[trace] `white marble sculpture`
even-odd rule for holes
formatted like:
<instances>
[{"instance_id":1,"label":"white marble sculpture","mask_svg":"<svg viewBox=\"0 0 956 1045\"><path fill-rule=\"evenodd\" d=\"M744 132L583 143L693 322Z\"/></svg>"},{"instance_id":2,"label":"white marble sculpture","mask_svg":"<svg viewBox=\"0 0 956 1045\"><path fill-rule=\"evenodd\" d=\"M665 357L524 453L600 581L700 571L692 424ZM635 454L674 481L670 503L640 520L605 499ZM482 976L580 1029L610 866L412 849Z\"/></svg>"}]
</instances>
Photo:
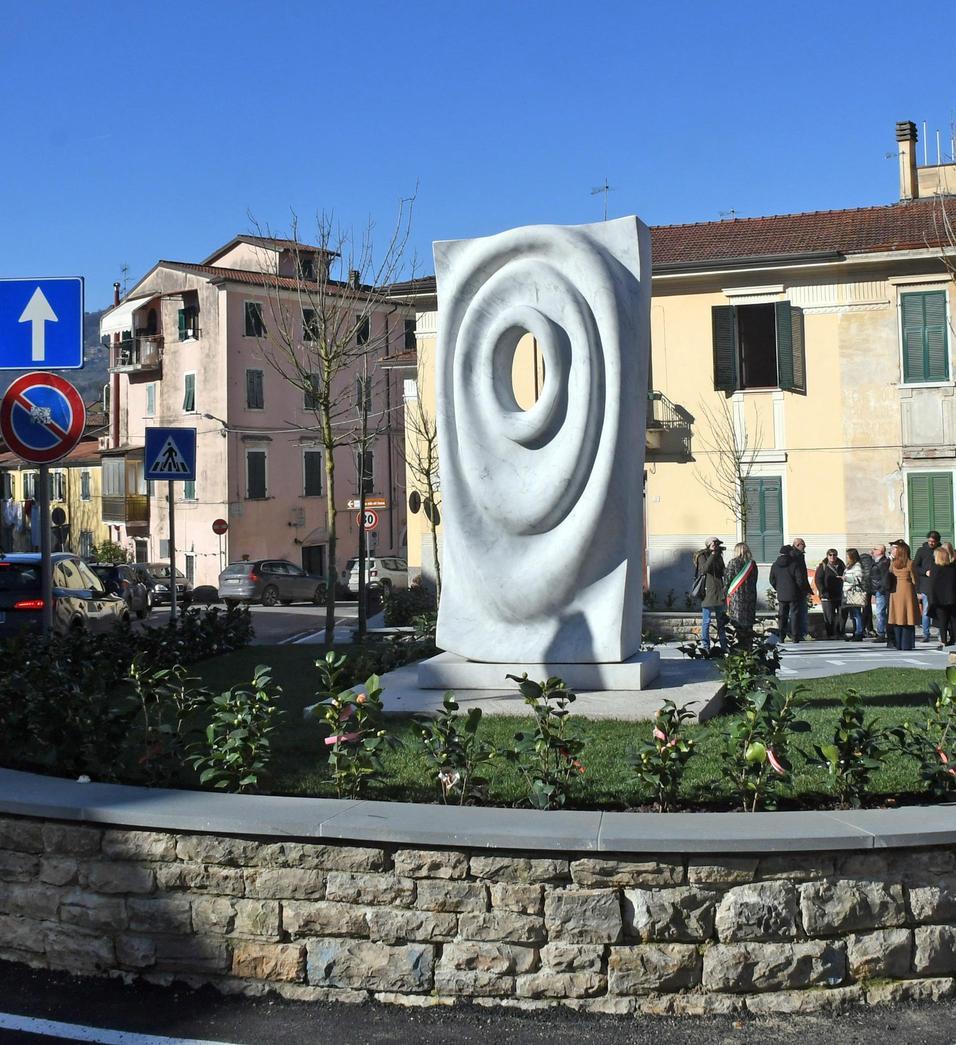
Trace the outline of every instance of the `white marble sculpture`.
<instances>
[{"instance_id":1,"label":"white marble sculpture","mask_svg":"<svg viewBox=\"0 0 956 1045\"><path fill-rule=\"evenodd\" d=\"M634 216L594 225L524 227L483 239L435 243L439 320L436 381L443 506L443 587L436 640L441 648L468 660L505 664L581 664L624 661L640 648L643 568L643 474L649 343L650 239L647 227ZM541 398L527 411L518 406L512 386L512 360L520 338L529 332L536 338L546 368Z\"/></svg>"}]
</instances>

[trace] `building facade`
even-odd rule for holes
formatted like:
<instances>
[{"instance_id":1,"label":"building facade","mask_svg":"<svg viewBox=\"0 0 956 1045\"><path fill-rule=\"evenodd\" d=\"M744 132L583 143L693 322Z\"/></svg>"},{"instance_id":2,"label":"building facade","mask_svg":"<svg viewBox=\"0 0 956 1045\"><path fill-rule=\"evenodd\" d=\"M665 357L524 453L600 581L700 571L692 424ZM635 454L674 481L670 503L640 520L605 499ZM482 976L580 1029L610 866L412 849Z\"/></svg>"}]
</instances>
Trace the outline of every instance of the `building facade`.
<instances>
[{"instance_id":1,"label":"building facade","mask_svg":"<svg viewBox=\"0 0 956 1045\"><path fill-rule=\"evenodd\" d=\"M317 427L315 395L284 378L269 361L280 357L287 334L298 359L308 361L315 315L305 305L318 284L327 294L341 287L344 301L371 314L357 335L353 362L337 379L336 398L342 445L335 450L338 564L358 551L358 522L348 504L363 481L367 495L386 501L369 544L382 553L405 553L405 506L400 383L374 361L404 348L406 308L398 303L368 306L361 285L328 279L329 256L318 248L282 240L240 235L200 263L160 261L101 319L101 335L111 343L110 432L102 447L104 520L137 561L169 560L169 524L166 484L145 482L144 443L147 426L197 428L197 481L174 484L177 564L195 584L215 584L223 564L245 558L286 558L319 575L327 566L327 498L323 446ZM356 386L363 340L376 348L367 392L375 439L362 457L352 439L361 392ZM229 531L220 538L211 528L216 519L226 519Z\"/></svg>"}]
</instances>

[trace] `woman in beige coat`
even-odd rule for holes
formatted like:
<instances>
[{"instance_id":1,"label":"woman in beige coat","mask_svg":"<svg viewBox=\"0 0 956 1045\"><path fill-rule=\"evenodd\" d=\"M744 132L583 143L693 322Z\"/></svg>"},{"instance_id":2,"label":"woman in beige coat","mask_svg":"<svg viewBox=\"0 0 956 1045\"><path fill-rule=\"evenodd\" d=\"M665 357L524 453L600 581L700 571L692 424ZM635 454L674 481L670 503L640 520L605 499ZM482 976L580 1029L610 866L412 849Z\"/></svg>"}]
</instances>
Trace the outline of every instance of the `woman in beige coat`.
<instances>
[{"instance_id":1,"label":"woman in beige coat","mask_svg":"<svg viewBox=\"0 0 956 1045\"><path fill-rule=\"evenodd\" d=\"M909 651L915 649L915 626L921 622L921 611L917 595L917 577L915 568L910 556L910 549L907 543L901 540L892 544L892 554L888 579L891 591L889 601L888 627L893 629L896 649Z\"/></svg>"}]
</instances>

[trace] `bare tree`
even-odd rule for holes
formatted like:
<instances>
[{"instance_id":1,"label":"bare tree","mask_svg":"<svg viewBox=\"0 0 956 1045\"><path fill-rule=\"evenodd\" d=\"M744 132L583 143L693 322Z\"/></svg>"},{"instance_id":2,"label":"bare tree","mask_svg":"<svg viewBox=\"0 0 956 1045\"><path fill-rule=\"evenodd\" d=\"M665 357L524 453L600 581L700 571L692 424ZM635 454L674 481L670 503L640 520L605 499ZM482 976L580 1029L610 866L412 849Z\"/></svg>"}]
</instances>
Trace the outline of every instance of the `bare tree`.
<instances>
[{"instance_id":1,"label":"bare tree","mask_svg":"<svg viewBox=\"0 0 956 1045\"><path fill-rule=\"evenodd\" d=\"M695 467L695 476L708 493L732 514L742 534L746 534L747 514L746 481L750 476L756 456L761 447L762 435L759 420L755 418L752 432L745 422L737 425L729 398L720 395L717 407L713 408L702 400L699 408L704 422L699 428L704 458L703 467Z\"/></svg>"},{"instance_id":2,"label":"bare tree","mask_svg":"<svg viewBox=\"0 0 956 1045\"><path fill-rule=\"evenodd\" d=\"M404 455L410 478L421 498L430 530L435 573L436 601L441 599L441 568L438 550L438 530L441 500L439 473L439 452L437 426L434 414L429 412L425 404L423 394L423 365L419 358L417 366L416 394L414 400L406 400L405 424L406 436Z\"/></svg>"},{"instance_id":3,"label":"bare tree","mask_svg":"<svg viewBox=\"0 0 956 1045\"><path fill-rule=\"evenodd\" d=\"M270 274L270 312L258 333L263 358L274 371L303 394L305 406L315 420L301 431L314 433L322 447L325 478L327 546L325 643L331 645L334 633L337 568L336 450L346 445L358 450L358 493L364 506L366 454L371 443L391 422L384 408L377 412L368 409L373 396L367 369L368 359L387 354L396 324L388 322L403 307L391 299L389 288L405 270L414 196L400 201L395 225L383 252L376 259L371 222L360 235L339 226L331 214L318 214L311 245L300 242L300 223L293 213L287 240L255 224L255 235L271 241L269 256L275 259ZM365 561L360 562L359 612L364 614ZM360 551L364 551L364 528L360 527Z\"/></svg>"}]
</instances>

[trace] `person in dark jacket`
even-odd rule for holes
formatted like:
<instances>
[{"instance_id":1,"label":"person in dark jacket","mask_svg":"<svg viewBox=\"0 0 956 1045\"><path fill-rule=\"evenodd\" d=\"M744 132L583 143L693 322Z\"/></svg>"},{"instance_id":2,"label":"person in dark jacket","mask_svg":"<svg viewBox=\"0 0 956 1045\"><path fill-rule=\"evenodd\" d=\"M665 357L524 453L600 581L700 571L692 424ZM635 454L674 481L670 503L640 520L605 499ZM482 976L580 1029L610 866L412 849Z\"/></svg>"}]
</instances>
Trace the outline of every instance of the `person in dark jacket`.
<instances>
[{"instance_id":1,"label":"person in dark jacket","mask_svg":"<svg viewBox=\"0 0 956 1045\"><path fill-rule=\"evenodd\" d=\"M778 557L771 566L769 582L777 594L778 612L778 635L781 642L786 641L788 628L793 617L791 632L796 642L796 615L795 608L802 595L800 590L796 571L797 565L791 545L783 545L780 550Z\"/></svg>"},{"instance_id":2,"label":"person in dark jacket","mask_svg":"<svg viewBox=\"0 0 956 1045\"><path fill-rule=\"evenodd\" d=\"M702 603L702 619L701 634L702 644L706 649L710 649L710 627L713 620L716 624L719 644L723 653L727 651L726 625L727 621L724 578L725 567L722 553L725 547L719 538L715 537L710 540L705 548L694 554L695 577L704 576L706 580Z\"/></svg>"},{"instance_id":3,"label":"person in dark jacket","mask_svg":"<svg viewBox=\"0 0 956 1045\"><path fill-rule=\"evenodd\" d=\"M801 597L797 602L795 608L795 618L793 626L794 634L794 641L799 642L808 637L809 628L808 623L809 601L812 591L805 559L806 543L802 537L798 537L792 540L794 563L794 568Z\"/></svg>"},{"instance_id":4,"label":"person in dark jacket","mask_svg":"<svg viewBox=\"0 0 956 1045\"><path fill-rule=\"evenodd\" d=\"M873 565L870 576L870 585L874 600L874 626L876 633L875 642L886 643L886 627L888 606L890 561L886 554L886 549L885 545L874 546L872 551Z\"/></svg>"},{"instance_id":5,"label":"person in dark jacket","mask_svg":"<svg viewBox=\"0 0 956 1045\"><path fill-rule=\"evenodd\" d=\"M841 631L840 609L842 605L843 574L846 566L839 557L836 549L832 548L827 551L826 558L819 564L815 572L815 584L823 612L826 634L831 638Z\"/></svg>"},{"instance_id":6,"label":"person in dark jacket","mask_svg":"<svg viewBox=\"0 0 956 1045\"><path fill-rule=\"evenodd\" d=\"M934 563L930 570L929 599L929 611L939 630L940 643L945 646L956 645L956 565L952 561L950 554L944 547L938 547L934 553Z\"/></svg>"},{"instance_id":7,"label":"person in dark jacket","mask_svg":"<svg viewBox=\"0 0 956 1045\"><path fill-rule=\"evenodd\" d=\"M916 553L913 559L913 565L918 578L918 596L922 613L922 637L924 642L930 642L929 590L931 569L934 564L934 553L941 543L941 537L938 531L932 530L927 533L927 540Z\"/></svg>"},{"instance_id":8,"label":"person in dark jacket","mask_svg":"<svg viewBox=\"0 0 956 1045\"><path fill-rule=\"evenodd\" d=\"M873 627L872 597L874 593L872 585L872 574L874 563L874 558L870 553L864 552L858 556L861 568L863 588L866 595L866 600L862 608L862 617L864 636L868 635L872 637L875 633Z\"/></svg>"}]
</instances>

